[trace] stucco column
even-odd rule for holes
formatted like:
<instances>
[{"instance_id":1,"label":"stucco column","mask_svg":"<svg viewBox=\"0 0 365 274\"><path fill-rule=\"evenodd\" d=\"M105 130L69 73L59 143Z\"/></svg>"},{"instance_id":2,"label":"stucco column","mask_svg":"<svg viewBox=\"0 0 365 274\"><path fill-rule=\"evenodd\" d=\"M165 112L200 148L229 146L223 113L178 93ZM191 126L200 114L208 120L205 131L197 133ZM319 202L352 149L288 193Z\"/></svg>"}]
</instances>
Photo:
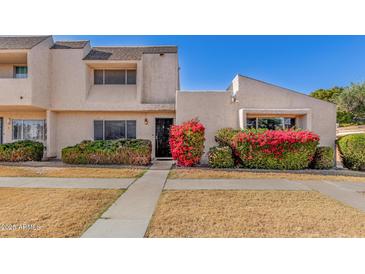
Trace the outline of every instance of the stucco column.
<instances>
[{"instance_id":1,"label":"stucco column","mask_svg":"<svg viewBox=\"0 0 365 274\"><path fill-rule=\"evenodd\" d=\"M240 129L244 129L246 128L247 120L247 115L246 111L243 110L245 109L240 109L238 113L240 114L238 114L239 116L239 125Z\"/></svg>"},{"instance_id":2,"label":"stucco column","mask_svg":"<svg viewBox=\"0 0 365 274\"><path fill-rule=\"evenodd\" d=\"M47 134L46 145L47 149L46 156L49 157L56 157L56 113L52 111L48 110L47 110L46 114Z\"/></svg>"},{"instance_id":3,"label":"stucco column","mask_svg":"<svg viewBox=\"0 0 365 274\"><path fill-rule=\"evenodd\" d=\"M312 112L309 110L306 115L307 121L307 126L306 124L307 130L312 131Z\"/></svg>"}]
</instances>

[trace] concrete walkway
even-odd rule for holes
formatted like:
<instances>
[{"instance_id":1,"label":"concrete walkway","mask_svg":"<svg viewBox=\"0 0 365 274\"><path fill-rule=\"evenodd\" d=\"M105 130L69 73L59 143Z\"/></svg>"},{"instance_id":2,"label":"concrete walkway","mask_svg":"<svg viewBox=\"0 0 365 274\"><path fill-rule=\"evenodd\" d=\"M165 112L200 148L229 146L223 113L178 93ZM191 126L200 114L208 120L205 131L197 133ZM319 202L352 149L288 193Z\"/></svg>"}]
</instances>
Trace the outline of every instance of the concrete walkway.
<instances>
[{"instance_id":1,"label":"concrete walkway","mask_svg":"<svg viewBox=\"0 0 365 274\"><path fill-rule=\"evenodd\" d=\"M345 204L365 212L365 195L357 192L361 189L355 190L350 187L341 187L341 185L336 182L322 181L321 182L315 181L307 181L303 183L313 190L320 192L322 194L339 201ZM353 183L349 183L350 185Z\"/></svg>"},{"instance_id":2,"label":"concrete walkway","mask_svg":"<svg viewBox=\"0 0 365 274\"><path fill-rule=\"evenodd\" d=\"M156 161L148 171L142 177L135 181L119 199L81 236L88 238L113 238L117 237L124 238L143 238L154 210L164 186L168 174L172 164L172 161Z\"/></svg>"},{"instance_id":3,"label":"concrete walkway","mask_svg":"<svg viewBox=\"0 0 365 274\"><path fill-rule=\"evenodd\" d=\"M94 178L63 178L41 177L0 177L0 188L6 187L33 188L87 188L110 189L124 189L129 187L135 179L133 178L118 178L114 179Z\"/></svg>"},{"instance_id":4,"label":"concrete walkway","mask_svg":"<svg viewBox=\"0 0 365 274\"><path fill-rule=\"evenodd\" d=\"M194 190L200 189L207 190L215 190L213 189L222 190L285 190L309 190L311 189L299 182L280 179L175 179L171 180L167 180L166 184L165 189L170 189L181 190L185 189Z\"/></svg>"}]
</instances>

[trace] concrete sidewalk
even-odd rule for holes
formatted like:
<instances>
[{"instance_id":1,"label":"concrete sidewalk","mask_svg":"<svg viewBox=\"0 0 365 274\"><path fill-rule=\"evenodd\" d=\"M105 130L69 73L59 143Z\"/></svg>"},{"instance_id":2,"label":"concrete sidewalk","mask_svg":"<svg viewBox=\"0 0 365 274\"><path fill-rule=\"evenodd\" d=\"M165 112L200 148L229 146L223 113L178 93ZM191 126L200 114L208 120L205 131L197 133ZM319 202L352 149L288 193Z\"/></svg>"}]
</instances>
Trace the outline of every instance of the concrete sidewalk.
<instances>
[{"instance_id":1,"label":"concrete sidewalk","mask_svg":"<svg viewBox=\"0 0 365 274\"><path fill-rule=\"evenodd\" d=\"M295 181L290 181L283 179L174 179L170 180L167 180L166 184L165 189L178 190L241 190L310 190L308 187L299 182Z\"/></svg>"},{"instance_id":2,"label":"concrete sidewalk","mask_svg":"<svg viewBox=\"0 0 365 274\"><path fill-rule=\"evenodd\" d=\"M165 182L172 164L172 161L156 161L150 169L143 176L133 183L121 197L83 234L82 237L91 238L113 238L117 237L124 238L143 238L146 231L150 220L154 211L160 195L164 187Z\"/></svg>"},{"instance_id":3,"label":"concrete sidewalk","mask_svg":"<svg viewBox=\"0 0 365 274\"><path fill-rule=\"evenodd\" d=\"M6 187L31 188L87 188L110 189L124 189L129 187L136 178L117 178L113 179L109 178L63 178L41 177L0 177L0 188Z\"/></svg>"},{"instance_id":4,"label":"concrete sidewalk","mask_svg":"<svg viewBox=\"0 0 365 274\"><path fill-rule=\"evenodd\" d=\"M354 190L352 187L342 187L338 182L320 181L322 182L312 181L307 181L303 183L313 190L320 192L320 193L338 201L342 202L342 203L355 208L365 213L365 195L357 192L359 189Z\"/></svg>"}]
</instances>

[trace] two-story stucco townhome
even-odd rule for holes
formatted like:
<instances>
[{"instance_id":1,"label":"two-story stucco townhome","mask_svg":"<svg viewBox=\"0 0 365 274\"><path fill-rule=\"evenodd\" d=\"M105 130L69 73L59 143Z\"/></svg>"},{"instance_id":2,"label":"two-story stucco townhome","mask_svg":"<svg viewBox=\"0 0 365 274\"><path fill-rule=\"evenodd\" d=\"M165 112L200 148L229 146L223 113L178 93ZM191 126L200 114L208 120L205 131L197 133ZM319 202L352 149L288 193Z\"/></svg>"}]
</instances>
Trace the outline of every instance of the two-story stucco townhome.
<instances>
[{"instance_id":1,"label":"two-story stucco townhome","mask_svg":"<svg viewBox=\"0 0 365 274\"><path fill-rule=\"evenodd\" d=\"M179 71L177 47L173 46L119 47L91 47L89 41L54 41L51 36L0 37L0 139L2 143L25 139L39 140L46 143L46 157L60 157L62 148L79 143L83 140L127 138L140 138L152 140L153 146L153 157L169 157L168 130L171 124L197 118L206 126L206 150L215 144L213 135L219 128L226 127L242 128L251 127L276 129L294 127L311 130L319 134L321 138L321 145L334 146L336 130L336 110L335 105L293 91L239 75L235 77L227 90L221 91L181 91L179 87Z\"/></svg>"}]
</instances>

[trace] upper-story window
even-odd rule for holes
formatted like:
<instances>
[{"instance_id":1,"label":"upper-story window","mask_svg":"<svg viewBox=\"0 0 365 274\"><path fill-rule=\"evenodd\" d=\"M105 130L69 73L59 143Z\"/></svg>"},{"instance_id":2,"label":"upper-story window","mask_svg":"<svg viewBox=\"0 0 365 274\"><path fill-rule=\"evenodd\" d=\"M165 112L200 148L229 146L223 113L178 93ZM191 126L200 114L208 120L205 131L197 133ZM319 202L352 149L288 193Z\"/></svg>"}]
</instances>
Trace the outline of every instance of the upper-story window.
<instances>
[{"instance_id":1,"label":"upper-story window","mask_svg":"<svg viewBox=\"0 0 365 274\"><path fill-rule=\"evenodd\" d=\"M97 85L134 85L136 84L136 70L131 70L105 69L95 69L94 72L94 84Z\"/></svg>"},{"instance_id":2,"label":"upper-story window","mask_svg":"<svg viewBox=\"0 0 365 274\"><path fill-rule=\"evenodd\" d=\"M14 69L14 78L27 78L28 76L28 67L26 66L15 66Z\"/></svg>"}]
</instances>

